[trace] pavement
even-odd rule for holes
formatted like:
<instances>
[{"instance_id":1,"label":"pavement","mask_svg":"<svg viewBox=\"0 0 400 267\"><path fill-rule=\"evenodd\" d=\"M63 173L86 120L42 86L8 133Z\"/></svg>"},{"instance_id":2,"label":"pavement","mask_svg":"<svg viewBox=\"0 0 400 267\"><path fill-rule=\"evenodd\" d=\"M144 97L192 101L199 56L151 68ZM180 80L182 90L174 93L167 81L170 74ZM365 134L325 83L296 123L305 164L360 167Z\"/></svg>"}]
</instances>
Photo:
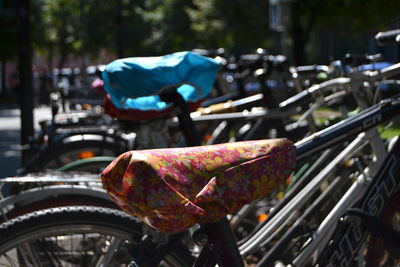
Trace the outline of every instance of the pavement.
<instances>
[{"instance_id":1,"label":"pavement","mask_svg":"<svg viewBox=\"0 0 400 267\"><path fill-rule=\"evenodd\" d=\"M17 174L17 169L21 167L21 157L20 134L20 110L16 108L2 107L0 105L0 177L13 176ZM48 107L39 107L34 109L34 113L35 129L39 129L38 121L51 117L51 109Z\"/></svg>"}]
</instances>

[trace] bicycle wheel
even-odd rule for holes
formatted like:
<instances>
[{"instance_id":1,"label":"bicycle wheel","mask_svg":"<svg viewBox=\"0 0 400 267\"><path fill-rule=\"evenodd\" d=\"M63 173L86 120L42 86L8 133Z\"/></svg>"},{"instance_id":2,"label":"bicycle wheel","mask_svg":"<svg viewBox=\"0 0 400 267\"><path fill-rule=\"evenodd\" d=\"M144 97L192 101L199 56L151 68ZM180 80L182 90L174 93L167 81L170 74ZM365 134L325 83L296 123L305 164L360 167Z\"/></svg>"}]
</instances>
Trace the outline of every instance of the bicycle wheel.
<instances>
[{"instance_id":1,"label":"bicycle wheel","mask_svg":"<svg viewBox=\"0 0 400 267\"><path fill-rule=\"evenodd\" d=\"M134 218L120 211L104 208L85 206L75 206L49 209L27 214L5 223L0 226L0 266L126 266L132 259L131 255L133 246L139 242L142 237L141 224ZM159 266L191 266L192 260L189 252L180 242L173 246Z\"/></svg>"},{"instance_id":2,"label":"bicycle wheel","mask_svg":"<svg viewBox=\"0 0 400 267\"><path fill-rule=\"evenodd\" d=\"M99 187L74 184L76 185L54 185L42 186L28 189L2 199L0 202L0 223L25 214L44 209L69 206L82 206L80 205L103 207L115 209L119 209L119 208L103 189Z\"/></svg>"},{"instance_id":3,"label":"bicycle wheel","mask_svg":"<svg viewBox=\"0 0 400 267\"><path fill-rule=\"evenodd\" d=\"M67 164L56 170L59 171L64 171L62 172L69 171L80 172L101 173L115 158L116 157L99 156L98 157L94 157L90 158L77 160Z\"/></svg>"},{"instance_id":4,"label":"bicycle wheel","mask_svg":"<svg viewBox=\"0 0 400 267\"><path fill-rule=\"evenodd\" d=\"M122 143L111 140L105 140L109 137L105 138L101 136L92 136L97 138L97 140L91 139L88 137L78 135L76 138L82 138L78 140L68 140L64 140L59 143L49 145L39 152L36 156L29 160L23 170L22 174L33 172L38 172L46 170L53 170L80 159L101 156L106 156L115 157L124 152L126 148Z\"/></svg>"}]
</instances>

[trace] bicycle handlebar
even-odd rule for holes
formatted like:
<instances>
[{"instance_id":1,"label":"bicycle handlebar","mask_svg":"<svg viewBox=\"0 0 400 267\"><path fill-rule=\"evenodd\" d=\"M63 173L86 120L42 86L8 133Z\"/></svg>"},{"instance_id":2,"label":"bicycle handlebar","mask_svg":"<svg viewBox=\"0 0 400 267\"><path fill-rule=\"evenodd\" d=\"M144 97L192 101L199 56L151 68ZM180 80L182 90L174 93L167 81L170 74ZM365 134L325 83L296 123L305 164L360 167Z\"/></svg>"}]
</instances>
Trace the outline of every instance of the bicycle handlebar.
<instances>
[{"instance_id":1,"label":"bicycle handlebar","mask_svg":"<svg viewBox=\"0 0 400 267\"><path fill-rule=\"evenodd\" d=\"M220 56L224 56L225 54L225 50L224 48L212 49L196 49L198 48L192 50L192 51L201 55L214 58Z\"/></svg>"},{"instance_id":2,"label":"bicycle handlebar","mask_svg":"<svg viewBox=\"0 0 400 267\"><path fill-rule=\"evenodd\" d=\"M296 107L304 103L309 101L313 94L314 94L318 91L322 91L340 86L345 86L350 84L350 78L342 77L338 77L340 78L335 78L327 81L320 84L314 85L307 89L299 93L284 101L279 104L279 107L284 110L291 108Z\"/></svg>"},{"instance_id":3,"label":"bicycle handlebar","mask_svg":"<svg viewBox=\"0 0 400 267\"><path fill-rule=\"evenodd\" d=\"M277 64L283 64L287 62L287 58L285 56L281 55L271 55L253 54L243 54L245 55L241 55L239 59L242 61L246 61L251 63L254 62L260 61L265 62L269 62Z\"/></svg>"},{"instance_id":4,"label":"bicycle handlebar","mask_svg":"<svg viewBox=\"0 0 400 267\"><path fill-rule=\"evenodd\" d=\"M313 93L318 91L325 90L333 88L340 86L346 86L350 84L351 79L347 77L338 77L324 82L319 84L314 85L307 89L310 93Z\"/></svg>"},{"instance_id":5,"label":"bicycle handlebar","mask_svg":"<svg viewBox=\"0 0 400 267\"><path fill-rule=\"evenodd\" d=\"M311 93L306 89L299 93L280 103L279 106L282 110L286 110L291 108L295 106L299 106L309 101L312 97L311 98Z\"/></svg>"},{"instance_id":6,"label":"bicycle handlebar","mask_svg":"<svg viewBox=\"0 0 400 267\"><path fill-rule=\"evenodd\" d=\"M393 65L379 70L368 72L367 75L368 76L374 81L376 81L392 77L400 74L400 63L397 63Z\"/></svg>"},{"instance_id":7,"label":"bicycle handlebar","mask_svg":"<svg viewBox=\"0 0 400 267\"><path fill-rule=\"evenodd\" d=\"M334 88L339 87L348 86L351 82L351 78L345 77L339 77L324 82L319 84L314 85L303 91L280 103L279 106L281 109L286 110L286 109L296 107L310 100L313 94ZM389 67L376 71L372 71L366 72L365 77L366 81L377 81L398 75L400 74L400 62Z\"/></svg>"},{"instance_id":8,"label":"bicycle handlebar","mask_svg":"<svg viewBox=\"0 0 400 267\"><path fill-rule=\"evenodd\" d=\"M362 55L350 54L346 54L343 60L344 64L355 67L358 66L365 64L369 64L375 62L382 59L382 55L379 53L375 54L368 54Z\"/></svg>"},{"instance_id":9,"label":"bicycle handlebar","mask_svg":"<svg viewBox=\"0 0 400 267\"><path fill-rule=\"evenodd\" d=\"M397 42L400 42L400 29L398 29L396 30L387 31L383 32L378 32L380 33L376 34L375 39L379 45L383 46L389 44Z\"/></svg>"},{"instance_id":10,"label":"bicycle handlebar","mask_svg":"<svg viewBox=\"0 0 400 267\"><path fill-rule=\"evenodd\" d=\"M299 66L291 68L290 70L294 73L294 72L301 76L310 75L314 75L320 72L328 72L329 67L325 65L306 65L304 66Z\"/></svg>"}]
</instances>

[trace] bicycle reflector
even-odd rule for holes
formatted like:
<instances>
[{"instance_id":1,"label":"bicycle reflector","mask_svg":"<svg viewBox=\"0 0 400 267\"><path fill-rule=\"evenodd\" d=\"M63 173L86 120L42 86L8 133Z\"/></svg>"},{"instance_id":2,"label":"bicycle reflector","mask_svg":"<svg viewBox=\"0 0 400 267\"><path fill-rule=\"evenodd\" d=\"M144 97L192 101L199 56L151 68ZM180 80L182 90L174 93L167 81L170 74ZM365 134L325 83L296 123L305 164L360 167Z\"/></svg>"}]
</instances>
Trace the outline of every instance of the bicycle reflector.
<instances>
[{"instance_id":1,"label":"bicycle reflector","mask_svg":"<svg viewBox=\"0 0 400 267\"><path fill-rule=\"evenodd\" d=\"M259 215L258 218L258 222L260 223L264 221L268 218L268 214L262 213L264 214Z\"/></svg>"},{"instance_id":2,"label":"bicycle reflector","mask_svg":"<svg viewBox=\"0 0 400 267\"><path fill-rule=\"evenodd\" d=\"M78 156L79 159L82 159L91 158L95 156L95 153L94 152L89 150L87 150L79 152L77 156Z\"/></svg>"}]
</instances>

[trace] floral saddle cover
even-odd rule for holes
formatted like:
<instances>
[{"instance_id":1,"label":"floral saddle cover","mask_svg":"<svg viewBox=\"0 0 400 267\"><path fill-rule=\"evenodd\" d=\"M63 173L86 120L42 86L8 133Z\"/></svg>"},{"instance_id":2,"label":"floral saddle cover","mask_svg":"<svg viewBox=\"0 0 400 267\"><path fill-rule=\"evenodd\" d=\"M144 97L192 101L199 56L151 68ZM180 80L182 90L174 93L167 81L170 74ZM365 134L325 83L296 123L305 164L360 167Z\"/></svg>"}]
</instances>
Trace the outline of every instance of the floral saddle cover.
<instances>
[{"instance_id":1,"label":"floral saddle cover","mask_svg":"<svg viewBox=\"0 0 400 267\"><path fill-rule=\"evenodd\" d=\"M295 148L292 142L286 139L265 140L249 141L196 147L157 149L126 152L114 160L104 171L101 176L104 187L121 208L128 213L137 216L149 225L163 232L181 232L198 223L215 222L221 219L228 214L234 214L244 205L264 196L278 187L286 184L286 180L291 174L295 165Z\"/></svg>"}]
</instances>

